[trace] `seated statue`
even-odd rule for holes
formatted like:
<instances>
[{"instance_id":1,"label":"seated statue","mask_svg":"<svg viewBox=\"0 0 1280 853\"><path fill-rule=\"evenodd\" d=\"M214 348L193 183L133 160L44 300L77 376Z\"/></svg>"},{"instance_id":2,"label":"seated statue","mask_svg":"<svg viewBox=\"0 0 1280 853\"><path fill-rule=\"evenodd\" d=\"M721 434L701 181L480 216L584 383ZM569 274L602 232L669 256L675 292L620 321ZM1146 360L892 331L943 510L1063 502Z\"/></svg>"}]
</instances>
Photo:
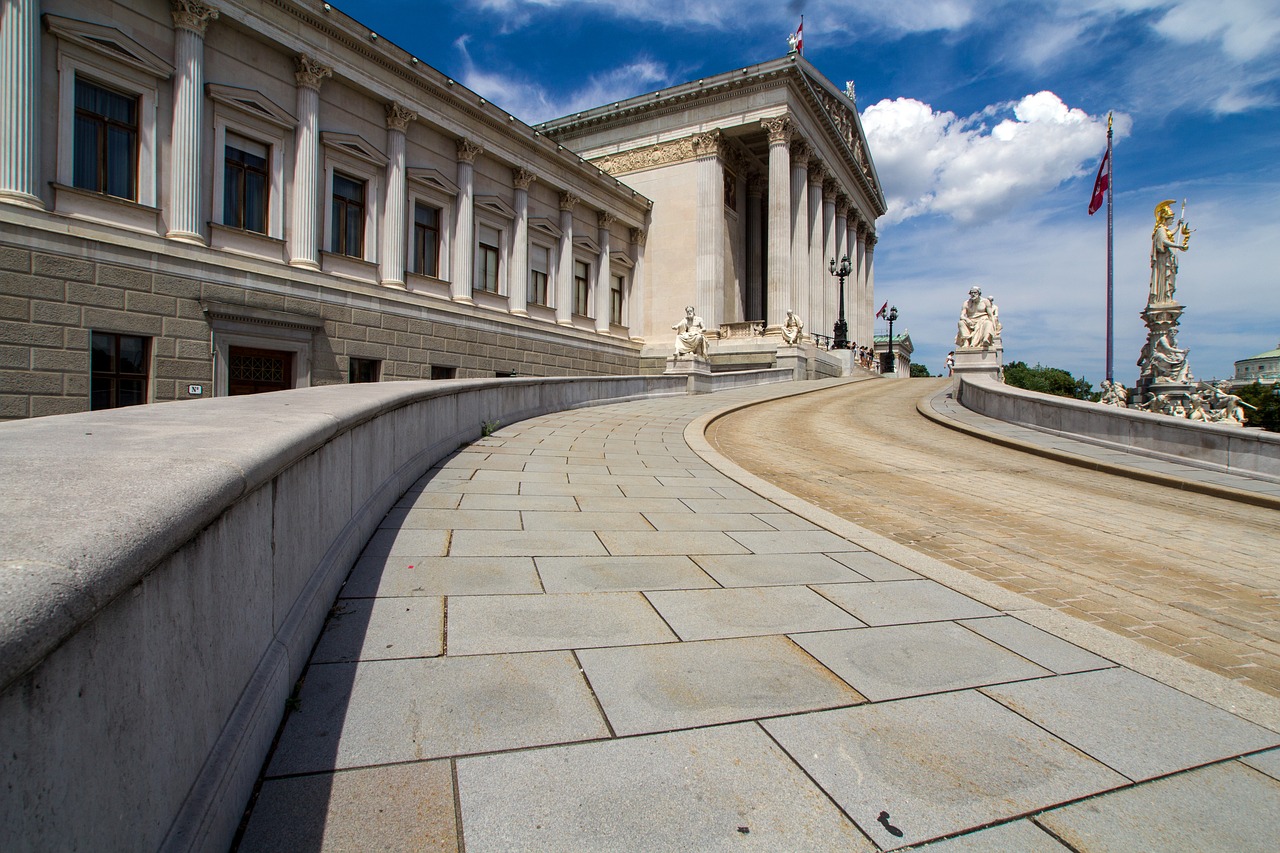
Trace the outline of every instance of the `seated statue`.
<instances>
[{"instance_id":1,"label":"seated statue","mask_svg":"<svg viewBox=\"0 0 1280 853\"><path fill-rule=\"evenodd\" d=\"M1104 404L1123 408L1127 406L1127 389L1120 383L1104 379L1101 384L1101 388L1102 392L1100 402Z\"/></svg>"},{"instance_id":2,"label":"seated statue","mask_svg":"<svg viewBox=\"0 0 1280 853\"><path fill-rule=\"evenodd\" d=\"M997 320L991 300L982 297L980 288L975 286L970 289L968 298L962 306L957 328L956 345L961 347L976 348L990 348L994 342L997 332Z\"/></svg>"},{"instance_id":3,"label":"seated statue","mask_svg":"<svg viewBox=\"0 0 1280 853\"><path fill-rule=\"evenodd\" d=\"M786 320L783 325L782 330L782 336L785 344L790 345L795 345L799 343L802 337L803 323L794 313L791 309L786 312Z\"/></svg>"},{"instance_id":4,"label":"seated statue","mask_svg":"<svg viewBox=\"0 0 1280 853\"><path fill-rule=\"evenodd\" d=\"M695 314L694 306L687 306L685 318L671 327L677 332L674 356L678 358L684 355L692 355L697 357L706 358L705 326L703 320Z\"/></svg>"},{"instance_id":5,"label":"seated statue","mask_svg":"<svg viewBox=\"0 0 1280 853\"><path fill-rule=\"evenodd\" d=\"M1158 380L1165 380L1175 383L1182 383L1190 380L1189 365L1186 358L1187 350L1177 347L1176 328L1171 328L1150 343L1139 362L1144 374Z\"/></svg>"}]
</instances>

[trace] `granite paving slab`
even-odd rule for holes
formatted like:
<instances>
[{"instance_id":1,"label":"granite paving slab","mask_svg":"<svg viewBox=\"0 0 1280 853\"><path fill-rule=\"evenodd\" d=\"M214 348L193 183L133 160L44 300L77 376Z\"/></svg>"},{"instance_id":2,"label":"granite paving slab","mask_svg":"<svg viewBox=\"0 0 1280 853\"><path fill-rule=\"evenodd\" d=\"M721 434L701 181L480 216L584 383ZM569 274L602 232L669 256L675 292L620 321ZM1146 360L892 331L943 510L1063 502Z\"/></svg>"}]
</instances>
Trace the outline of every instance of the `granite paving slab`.
<instances>
[{"instance_id":1,"label":"granite paving slab","mask_svg":"<svg viewBox=\"0 0 1280 853\"><path fill-rule=\"evenodd\" d=\"M1084 650L1073 644L1049 634L1012 617L1002 616L985 619L972 619L963 622L963 627L988 639L1058 674L1077 672L1114 666L1112 662Z\"/></svg>"},{"instance_id":2,"label":"granite paving slab","mask_svg":"<svg viewBox=\"0 0 1280 853\"><path fill-rule=\"evenodd\" d=\"M615 496L582 496L577 499L578 508L585 512L652 512L693 514L691 510L680 500L673 498L646 498Z\"/></svg>"},{"instance_id":3,"label":"granite paving slab","mask_svg":"<svg viewBox=\"0 0 1280 853\"><path fill-rule=\"evenodd\" d=\"M820 529L817 525L793 514L780 512L756 514L756 517L763 521L775 530L786 530L801 531L816 530Z\"/></svg>"},{"instance_id":4,"label":"granite paving slab","mask_svg":"<svg viewBox=\"0 0 1280 853\"><path fill-rule=\"evenodd\" d=\"M886 849L915 844L1097 793L1125 783L1125 778L973 690L767 720L760 723L877 844Z\"/></svg>"},{"instance_id":5,"label":"granite paving slab","mask_svg":"<svg viewBox=\"0 0 1280 853\"><path fill-rule=\"evenodd\" d=\"M436 597L418 598L340 599L333 608L311 658L311 663L321 663L437 656L443 653L443 598Z\"/></svg>"},{"instance_id":6,"label":"granite paving slab","mask_svg":"<svg viewBox=\"0 0 1280 853\"><path fill-rule=\"evenodd\" d=\"M418 509L414 508L395 521L383 520L382 528L395 527L404 531L417 530L444 530L469 529L492 530L502 529L511 530L521 529L521 514L513 510L429 509Z\"/></svg>"},{"instance_id":7,"label":"granite paving slab","mask_svg":"<svg viewBox=\"0 0 1280 853\"><path fill-rule=\"evenodd\" d=\"M454 557L420 556L416 557L363 557L358 560L340 593L341 598L355 598L379 596L434 596L536 593L542 591L533 559L529 557Z\"/></svg>"},{"instance_id":8,"label":"granite paving slab","mask_svg":"<svg viewBox=\"0 0 1280 853\"><path fill-rule=\"evenodd\" d=\"M733 499L721 497L718 491L706 496L699 496L691 493L685 496L684 501L688 506L696 512L721 513L766 513L778 511L778 506L762 498L757 497ZM688 491L693 492L692 487Z\"/></svg>"},{"instance_id":9,"label":"granite paving slab","mask_svg":"<svg viewBox=\"0 0 1280 853\"><path fill-rule=\"evenodd\" d=\"M691 486L672 487L661 485L656 483L650 485L623 484L619 487L624 495L628 497L645 498L664 498L679 499L692 508L690 502L708 500L713 500L718 503L723 500L715 490L709 487L701 486ZM719 511L736 511L736 508L719 506Z\"/></svg>"},{"instance_id":10,"label":"granite paving slab","mask_svg":"<svg viewBox=\"0 0 1280 853\"><path fill-rule=\"evenodd\" d=\"M708 531L599 531L599 539L612 555L686 555L709 554L747 554L748 550L725 533Z\"/></svg>"},{"instance_id":11,"label":"granite paving slab","mask_svg":"<svg viewBox=\"0 0 1280 853\"><path fill-rule=\"evenodd\" d=\"M453 782L450 762L435 760L265 781L253 807L253 814L238 849L239 853L278 853L285 850L342 853L357 850L451 852L458 850Z\"/></svg>"},{"instance_id":12,"label":"granite paving slab","mask_svg":"<svg viewBox=\"0 0 1280 853\"><path fill-rule=\"evenodd\" d=\"M755 724L740 724L509 754L463 758L457 762L458 792L465 848L471 853L528 849L555 851L651 851L655 853L686 853L690 851L875 851L874 847Z\"/></svg>"},{"instance_id":13,"label":"granite paving slab","mask_svg":"<svg viewBox=\"0 0 1280 853\"><path fill-rule=\"evenodd\" d=\"M444 556L449 542L448 534L442 530L387 528L377 530L363 549L362 556L376 556L425 555Z\"/></svg>"},{"instance_id":14,"label":"granite paving slab","mask_svg":"<svg viewBox=\"0 0 1280 853\"><path fill-rule=\"evenodd\" d=\"M1275 779L1280 780L1280 748L1271 750L1242 758L1242 762L1270 776Z\"/></svg>"},{"instance_id":15,"label":"granite paving slab","mask_svg":"<svg viewBox=\"0 0 1280 853\"><path fill-rule=\"evenodd\" d=\"M536 557L537 568L546 592L555 593L714 588L718 584L687 556L610 556L606 557Z\"/></svg>"},{"instance_id":16,"label":"granite paving slab","mask_svg":"<svg viewBox=\"0 0 1280 853\"><path fill-rule=\"evenodd\" d=\"M1280 782L1239 763L1229 762L1210 766L1111 793L1053 810L1035 819L1075 849L1103 853L1131 851L1167 851L1215 853L1221 851L1269 853L1280 847Z\"/></svg>"},{"instance_id":17,"label":"granite paving slab","mask_svg":"<svg viewBox=\"0 0 1280 853\"><path fill-rule=\"evenodd\" d=\"M573 496L530 495L524 494L502 495L467 494L461 497L460 510L497 510L573 512L580 508Z\"/></svg>"},{"instance_id":18,"label":"granite paving slab","mask_svg":"<svg viewBox=\"0 0 1280 853\"><path fill-rule=\"evenodd\" d=\"M518 484L518 493L524 495L585 497L592 496L613 497L622 496L623 492L617 485L607 484L532 483L526 482Z\"/></svg>"},{"instance_id":19,"label":"granite paving slab","mask_svg":"<svg viewBox=\"0 0 1280 853\"><path fill-rule=\"evenodd\" d=\"M865 578L824 554L807 553L790 555L697 555L696 562L723 587L818 584L827 583L865 582Z\"/></svg>"},{"instance_id":20,"label":"granite paving slab","mask_svg":"<svg viewBox=\"0 0 1280 853\"><path fill-rule=\"evenodd\" d=\"M287 719L266 775L272 777L608 737L608 731L574 658L570 652L541 652L498 656L437 658L314 665L307 670L298 706Z\"/></svg>"},{"instance_id":21,"label":"granite paving slab","mask_svg":"<svg viewBox=\"0 0 1280 853\"><path fill-rule=\"evenodd\" d=\"M1165 685L1125 669L1114 668L983 689L986 694L1137 782L1206 763L1280 745L1280 736Z\"/></svg>"},{"instance_id":22,"label":"granite paving slab","mask_svg":"<svg viewBox=\"0 0 1280 853\"><path fill-rule=\"evenodd\" d=\"M577 655L614 731L619 735L648 733L853 705L866 700L789 641L781 637L760 637L618 648L584 650Z\"/></svg>"},{"instance_id":23,"label":"granite paving slab","mask_svg":"<svg viewBox=\"0 0 1280 853\"><path fill-rule=\"evenodd\" d=\"M474 480L470 479L462 480L441 478L437 479L433 478L424 488L424 493L438 492L445 493L472 494L516 494L520 491L521 482L513 480L509 481L493 479Z\"/></svg>"},{"instance_id":24,"label":"granite paving slab","mask_svg":"<svg viewBox=\"0 0 1280 853\"><path fill-rule=\"evenodd\" d=\"M646 512L645 516L655 529L663 531L764 531L776 530L754 515L743 513L695 513L686 509L682 512L665 513L661 512Z\"/></svg>"},{"instance_id":25,"label":"granite paving slab","mask_svg":"<svg viewBox=\"0 0 1280 853\"><path fill-rule=\"evenodd\" d=\"M410 509L424 509L428 508L445 509L453 509L458 507L464 495L459 493L411 491L406 493L397 503L392 511L388 513L388 518L401 517Z\"/></svg>"},{"instance_id":26,"label":"granite paving slab","mask_svg":"<svg viewBox=\"0 0 1280 853\"><path fill-rule=\"evenodd\" d=\"M652 531L653 527L640 512L584 512L580 511L562 512L529 511L521 513L525 530L576 530L599 531L613 530Z\"/></svg>"},{"instance_id":27,"label":"granite paving slab","mask_svg":"<svg viewBox=\"0 0 1280 853\"><path fill-rule=\"evenodd\" d=\"M461 530L452 532L449 556L572 556L599 555L607 553L604 546L593 531L494 531Z\"/></svg>"},{"instance_id":28,"label":"granite paving slab","mask_svg":"<svg viewBox=\"0 0 1280 853\"><path fill-rule=\"evenodd\" d=\"M708 590L654 591L644 594L683 641L766 635L863 627L863 623L807 588L788 586Z\"/></svg>"},{"instance_id":29,"label":"granite paving slab","mask_svg":"<svg viewBox=\"0 0 1280 853\"><path fill-rule=\"evenodd\" d=\"M729 529L729 535L756 554L777 554L786 555L804 553L829 553L845 551L864 551L861 547L831 532L824 530L779 531L775 530L761 531L740 531Z\"/></svg>"},{"instance_id":30,"label":"granite paving slab","mask_svg":"<svg viewBox=\"0 0 1280 853\"><path fill-rule=\"evenodd\" d=\"M880 582L885 581L921 580L919 575L886 558L868 551L859 552L840 552L830 554L831 558L854 570L869 580Z\"/></svg>"},{"instance_id":31,"label":"granite paving slab","mask_svg":"<svg viewBox=\"0 0 1280 853\"><path fill-rule=\"evenodd\" d=\"M940 841L929 843L914 849L927 853L1015 853L1066 853L1071 850L1030 820L1017 820Z\"/></svg>"},{"instance_id":32,"label":"granite paving slab","mask_svg":"<svg viewBox=\"0 0 1280 853\"><path fill-rule=\"evenodd\" d=\"M915 580L884 583L827 585L814 587L816 590L869 625L875 626L996 616L999 612L931 580Z\"/></svg>"},{"instance_id":33,"label":"granite paving slab","mask_svg":"<svg viewBox=\"0 0 1280 853\"><path fill-rule=\"evenodd\" d=\"M556 594L509 596L470 596L448 599L447 654L457 656L669 642L676 638L642 594L633 592L610 592L604 593Z\"/></svg>"},{"instance_id":34,"label":"granite paving slab","mask_svg":"<svg viewBox=\"0 0 1280 853\"><path fill-rule=\"evenodd\" d=\"M795 642L873 702L1047 676L1051 673L990 641L969 632L955 623L941 622L806 634L794 636Z\"/></svg>"}]
</instances>

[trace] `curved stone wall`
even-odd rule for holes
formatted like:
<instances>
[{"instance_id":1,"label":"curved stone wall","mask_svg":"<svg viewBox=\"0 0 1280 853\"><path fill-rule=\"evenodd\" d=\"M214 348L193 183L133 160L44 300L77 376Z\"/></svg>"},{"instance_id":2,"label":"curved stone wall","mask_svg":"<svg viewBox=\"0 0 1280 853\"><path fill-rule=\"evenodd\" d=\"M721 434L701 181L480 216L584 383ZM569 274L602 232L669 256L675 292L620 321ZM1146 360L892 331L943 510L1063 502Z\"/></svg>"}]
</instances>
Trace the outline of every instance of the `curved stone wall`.
<instances>
[{"instance_id":1,"label":"curved stone wall","mask_svg":"<svg viewBox=\"0 0 1280 853\"><path fill-rule=\"evenodd\" d=\"M291 693L348 569L389 508L432 465L481 433L484 422L510 423L543 413L630 398L686 393L685 377L648 376L406 382L324 387L60 416L0 425L0 776L8 788L0 803L0 849L227 849Z\"/></svg>"}]
</instances>

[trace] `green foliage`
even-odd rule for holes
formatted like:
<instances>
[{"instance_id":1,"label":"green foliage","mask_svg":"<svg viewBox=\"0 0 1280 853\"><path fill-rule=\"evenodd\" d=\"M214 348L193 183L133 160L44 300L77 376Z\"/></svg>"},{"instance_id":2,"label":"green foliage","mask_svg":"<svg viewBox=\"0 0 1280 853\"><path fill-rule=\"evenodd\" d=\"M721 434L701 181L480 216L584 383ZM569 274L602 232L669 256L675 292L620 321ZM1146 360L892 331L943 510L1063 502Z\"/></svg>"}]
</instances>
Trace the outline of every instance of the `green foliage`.
<instances>
[{"instance_id":1,"label":"green foliage","mask_svg":"<svg viewBox=\"0 0 1280 853\"><path fill-rule=\"evenodd\" d=\"M1059 368L1045 367L1037 363L1034 367L1028 367L1024 362L1016 361L1004 366L1004 382L1009 385L1043 393L1083 400L1098 400L1098 394L1093 391L1092 384L1083 378L1077 379L1068 372Z\"/></svg>"},{"instance_id":2,"label":"green foliage","mask_svg":"<svg viewBox=\"0 0 1280 853\"><path fill-rule=\"evenodd\" d=\"M1247 426L1260 427L1267 431L1280 432L1280 384L1266 385L1256 381L1252 384L1235 389L1231 392L1238 396L1245 402L1256 407L1256 411L1246 409Z\"/></svg>"},{"instance_id":3,"label":"green foliage","mask_svg":"<svg viewBox=\"0 0 1280 853\"><path fill-rule=\"evenodd\" d=\"M914 362L910 364L910 377L922 377L926 378L931 376L931 375L926 365Z\"/></svg>"},{"instance_id":4,"label":"green foliage","mask_svg":"<svg viewBox=\"0 0 1280 853\"><path fill-rule=\"evenodd\" d=\"M501 427L501 421L494 419L496 420L487 420L482 422L482 437L489 437Z\"/></svg>"}]
</instances>

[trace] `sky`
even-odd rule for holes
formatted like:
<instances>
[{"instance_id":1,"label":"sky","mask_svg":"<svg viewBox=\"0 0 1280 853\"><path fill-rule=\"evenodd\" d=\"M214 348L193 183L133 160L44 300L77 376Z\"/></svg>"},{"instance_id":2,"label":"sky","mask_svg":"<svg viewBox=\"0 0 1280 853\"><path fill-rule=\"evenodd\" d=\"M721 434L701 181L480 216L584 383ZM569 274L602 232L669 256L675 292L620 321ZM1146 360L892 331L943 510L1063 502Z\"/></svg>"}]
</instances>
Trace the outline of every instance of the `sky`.
<instances>
[{"instance_id":1,"label":"sky","mask_svg":"<svg viewBox=\"0 0 1280 853\"><path fill-rule=\"evenodd\" d=\"M1275 204L1280 196L1280 4L1274 0L1079 0L1070 4L1032 0L475 0L349 0L333 5L529 124L783 56L803 14L804 56L840 89L853 80L860 114L890 211L876 223L875 282L877 304L887 301L900 311L894 331L909 330L918 361L938 373L954 340L956 317L971 285L997 298L1004 330L1005 359L1062 368L1097 385L1106 375L1106 209L1086 215L1096 171L1106 145L1107 115L1114 113L1114 377L1132 386L1146 332L1139 315L1146 303L1153 210L1160 201L1174 198L1195 230L1180 263L1176 297L1185 306L1179 338L1196 379L1232 377L1234 361L1280 346L1280 231Z\"/></svg>"}]
</instances>

